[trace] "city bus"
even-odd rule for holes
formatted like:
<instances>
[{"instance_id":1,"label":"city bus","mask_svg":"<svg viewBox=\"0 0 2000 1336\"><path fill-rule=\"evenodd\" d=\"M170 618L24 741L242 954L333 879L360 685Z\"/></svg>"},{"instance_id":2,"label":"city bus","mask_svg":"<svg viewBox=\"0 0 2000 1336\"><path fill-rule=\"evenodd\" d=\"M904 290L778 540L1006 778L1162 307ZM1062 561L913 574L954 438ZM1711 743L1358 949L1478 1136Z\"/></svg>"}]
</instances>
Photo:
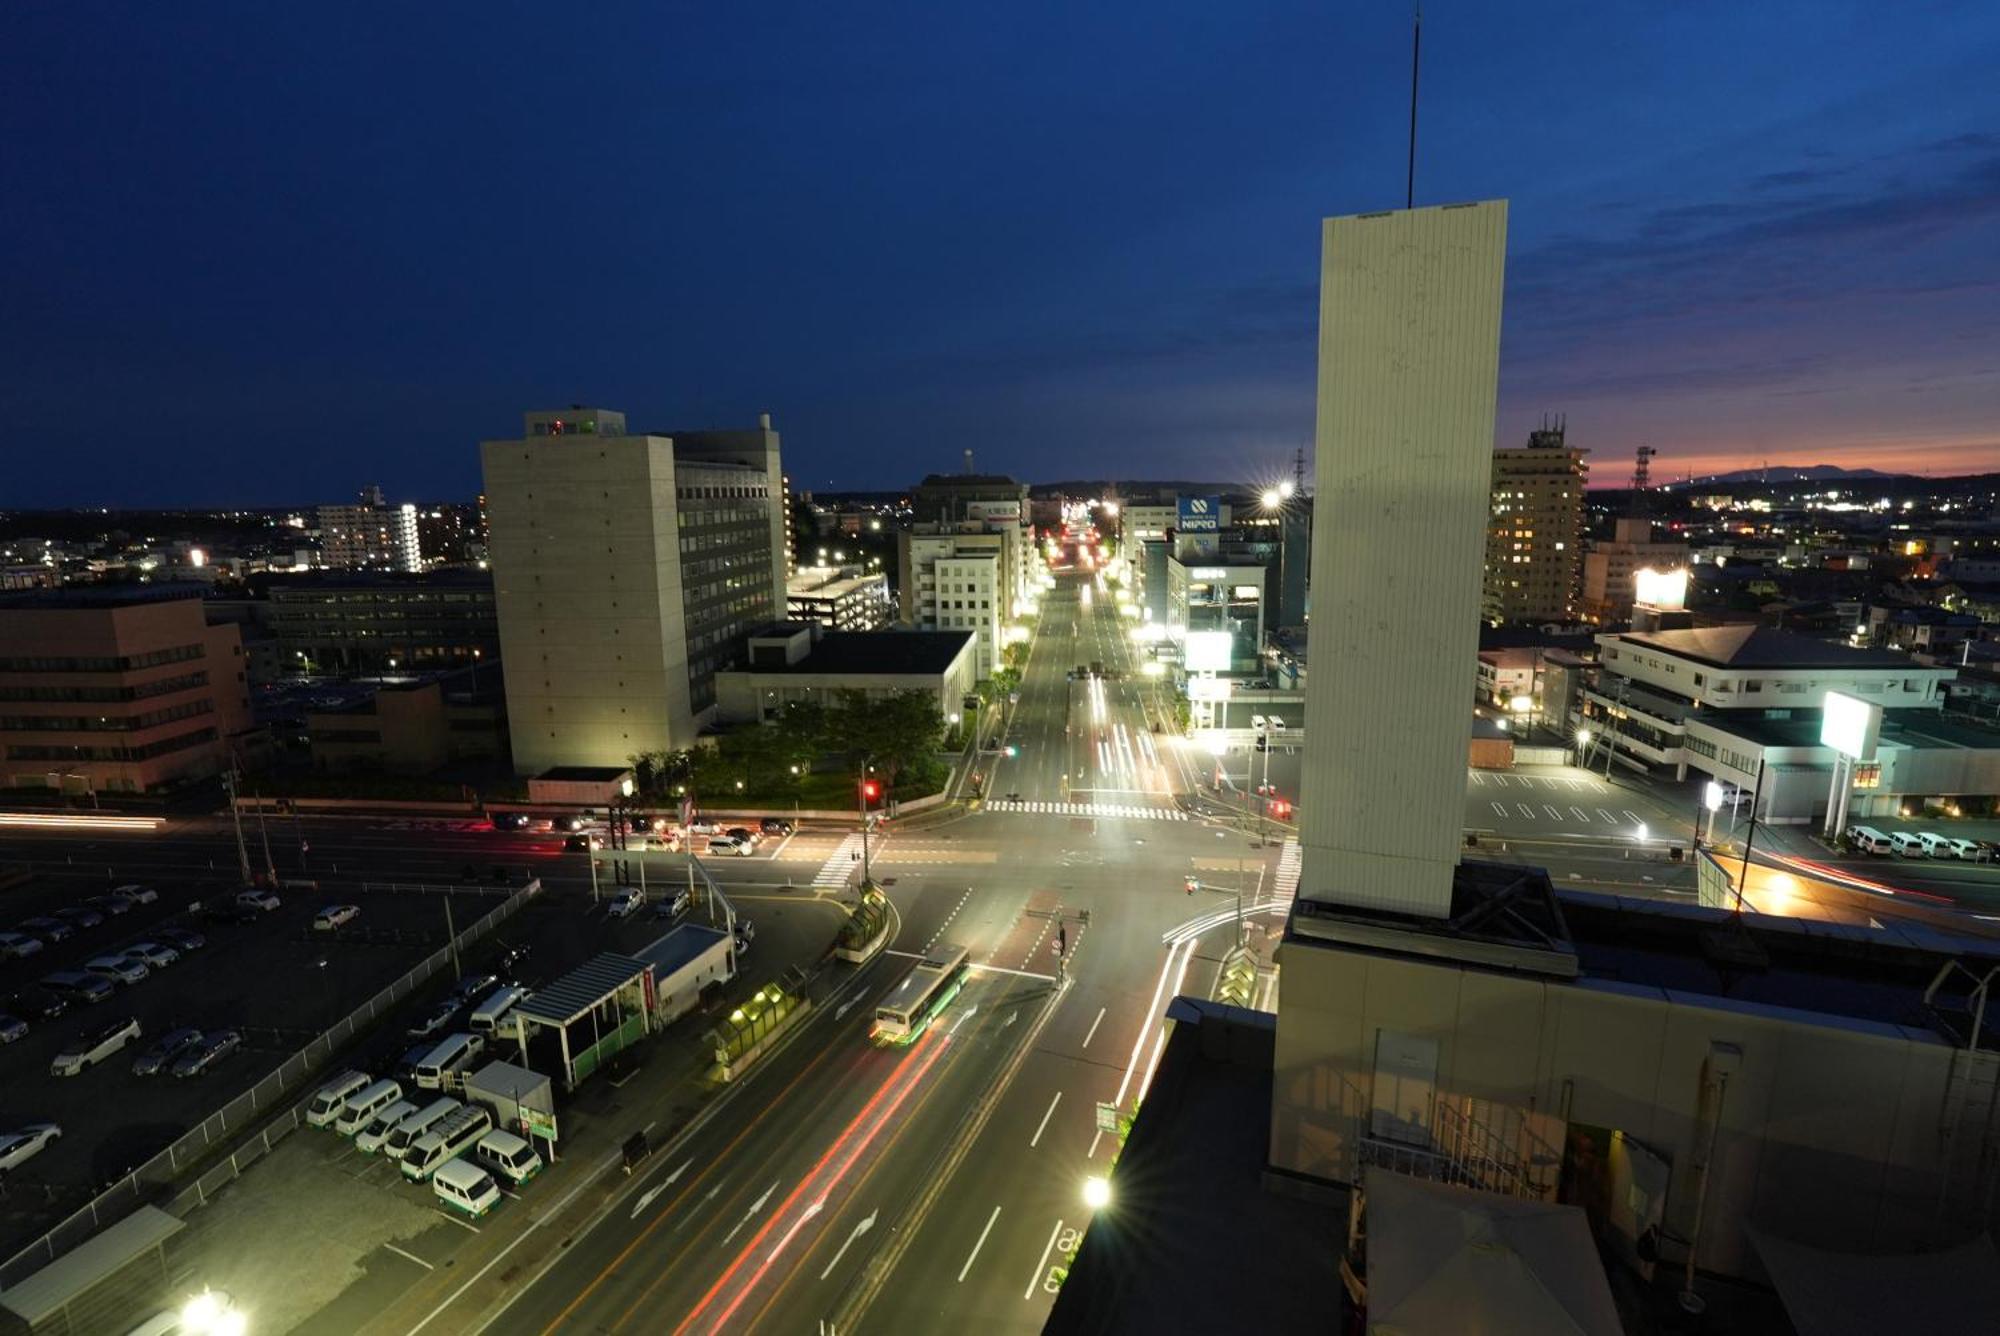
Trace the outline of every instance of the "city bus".
<instances>
[{"instance_id":1,"label":"city bus","mask_svg":"<svg viewBox=\"0 0 2000 1336\"><path fill-rule=\"evenodd\" d=\"M904 1045L913 1042L949 1004L963 986L967 972L968 954L964 948L945 946L936 954L918 962L878 1008L870 1035L875 1042L886 1045Z\"/></svg>"}]
</instances>

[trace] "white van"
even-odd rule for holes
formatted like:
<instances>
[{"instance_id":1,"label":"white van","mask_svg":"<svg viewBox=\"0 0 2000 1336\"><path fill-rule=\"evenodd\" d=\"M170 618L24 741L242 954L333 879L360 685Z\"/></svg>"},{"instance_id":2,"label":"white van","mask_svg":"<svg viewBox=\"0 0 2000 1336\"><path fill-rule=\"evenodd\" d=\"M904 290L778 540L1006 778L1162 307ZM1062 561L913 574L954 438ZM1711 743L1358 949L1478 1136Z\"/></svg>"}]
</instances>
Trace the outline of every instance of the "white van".
<instances>
[{"instance_id":1,"label":"white van","mask_svg":"<svg viewBox=\"0 0 2000 1336\"><path fill-rule=\"evenodd\" d=\"M480 1165L518 1187L527 1182L545 1166L538 1151L526 1140L510 1132L496 1129L483 1136L473 1149L473 1158Z\"/></svg>"},{"instance_id":2,"label":"white van","mask_svg":"<svg viewBox=\"0 0 2000 1336\"><path fill-rule=\"evenodd\" d=\"M424 1181L447 1163L476 1144L493 1126L490 1112L481 1105L465 1105L451 1114L434 1129L415 1141L401 1159L401 1172L412 1181Z\"/></svg>"},{"instance_id":3,"label":"white van","mask_svg":"<svg viewBox=\"0 0 2000 1336\"><path fill-rule=\"evenodd\" d=\"M381 1079L347 1099L334 1124L335 1129L343 1135L354 1135L367 1126L378 1112L398 1101L402 1093L400 1085L395 1080Z\"/></svg>"},{"instance_id":4,"label":"white van","mask_svg":"<svg viewBox=\"0 0 2000 1336\"><path fill-rule=\"evenodd\" d=\"M1933 858L1953 856L1950 846L1950 837L1932 832L1921 832L1918 836L1922 844L1924 856Z\"/></svg>"},{"instance_id":5,"label":"white van","mask_svg":"<svg viewBox=\"0 0 2000 1336\"><path fill-rule=\"evenodd\" d=\"M511 1009L528 995L528 990L521 987L509 985L500 987L487 995L471 1013L468 1023L472 1031L478 1034L490 1036Z\"/></svg>"},{"instance_id":6,"label":"white van","mask_svg":"<svg viewBox=\"0 0 2000 1336\"><path fill-rule=\"evenodd\" d=\"M747 841L727 835L721 835L708 839L706 848L709 855L722 856L750 856L754 851L752 845Z\"/></svg>"},{"instance_id":7,"label":"white van","mask_svg":"<svg viewBox=\"0 0 2000 1336\"><path fill-rule=\"evenodd\" d=\"M461 1211L475 1219L481 1217L501 1201L502 1194L493 1177L483 1170L461 1159L453 1159L439 1168L432 1177L433 1194L446 1205Z\"/></svg>"},{"instance_id":8,"label":"white van","mask_svg":"<svg viewBox=\"0 0 2000 1336\"><path fill-rule=\"evenodd\" d=\"M1894 853L1904 857L1925 857L1926 853L1921 836L1911 832L1896 832L1891 837L1891 845Z\"/></svg>"},{"instance_id":9,"label":"white van","mask_svg":"<svg viewBox=\"0 0 2000 1336\"><path fill-rule=\"evenodd\" d=\"M459 1032L448 1036L416 1065L416 1084L422 1090L441 1090L450 1076L470 1066L484 1052L485 1042L481 1036L469 1033Z\"/></svg>"},{"instance_id":10,"label":"white van","mask_svg":"<svg viewBox=\"0 0 2000 1336\"><path fill-rule=\"evenodd\" d=\"M374 1079L361 1071L349 1070L341 1073L320 1088L309 1104L305 1116L308 1124L315 1127L324 1127L334 1122L342 1111L348 1098L368 1088Z\"/></svg>"},{"instance_id":11,"label":"white van","mask_svg":"<svg viewBox=\"0 0 2000 1336\"><path fill-rule=\"evenodd\" d=\"M355 1137L355 1148L365 1153L372 1153L382 1148L397 1126L404 1120L418 1111L418 1107L412 1100L398 1099L378 1112Z\"/></svg>"},{"instance_id":12,"label":"white van","mask_svg":"<svg viewBox=\"0 0 2000 1336\"><path fill-rule=\"evenodd\" d=\"M1878 830L1867 826L1856 826L1849 829L1849 836L1856 848L1866 853L1886 855L1893 851L1890 838Z\"/></svg>"},{"instance_id":13,"label":"white van","mask_svg":"<svg viewBox=\"0 0 2000 1336\"><path fill-rule=\"evenodd\" d=\"M1964 861L1985 862L1991 860L1991 850L1984 844L1979 841L1959 837L1955 837L1946 841L1948 856Z\"/></svg>"},{"instance_id":14,"label":"white van","mask_svg":"<svg viewBox=\"0 0 2000 1336\"><path fill-rule=\"evenodd\" d=\"M401 1159L416 1142L437 1128L449 1116L464 1106L460 1101L447 1097L434 1101L408 1116L395 1127L381 1146L383 1153L392 1159Z\"/></svg>"}]
</instances>

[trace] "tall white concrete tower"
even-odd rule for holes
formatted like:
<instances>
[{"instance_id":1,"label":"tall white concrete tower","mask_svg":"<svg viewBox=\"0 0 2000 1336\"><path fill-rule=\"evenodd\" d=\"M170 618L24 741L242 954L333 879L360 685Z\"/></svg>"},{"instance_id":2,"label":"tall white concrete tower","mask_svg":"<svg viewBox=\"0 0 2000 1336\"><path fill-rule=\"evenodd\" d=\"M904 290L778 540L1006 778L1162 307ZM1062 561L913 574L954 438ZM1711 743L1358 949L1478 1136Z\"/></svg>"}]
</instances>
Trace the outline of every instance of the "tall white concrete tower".
<instances>
[{"instance_id":1,"label":"tall white concrete tower","mask_svg":"<svg viewBox=\"0 0 2000 1336\"><path fill-rule=\"evenodd\" d=\"M1303 867L1299 896L1435 919L1449 915L1461 834L1488 513L1505 253L1506 202L1492 201L1326 219L1323 225L1321 313L1306 754L1300 808Z\"/></svg>"}]
</instances>

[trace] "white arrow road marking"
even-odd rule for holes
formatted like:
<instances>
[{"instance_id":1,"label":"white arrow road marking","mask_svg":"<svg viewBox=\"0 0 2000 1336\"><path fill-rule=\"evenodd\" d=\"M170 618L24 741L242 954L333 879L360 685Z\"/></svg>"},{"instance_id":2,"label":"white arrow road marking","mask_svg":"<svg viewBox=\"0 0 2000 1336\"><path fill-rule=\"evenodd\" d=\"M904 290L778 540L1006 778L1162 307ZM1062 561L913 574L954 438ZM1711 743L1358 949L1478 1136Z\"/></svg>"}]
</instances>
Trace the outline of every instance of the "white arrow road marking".
<instances>
[{"instance_id":1,"label":"white arrow road marking","mask_svg":"<svg viewBox=\"0 0 2000 1336\"><path fill-rule=\"evenodd\" d=\"M679 1167L657 1184L643 1193L638 1200L631 1213L631 1218L636 1219L638 1215L679 1179L692 1164L692 1159Z\"/></svg>"},{"instance_id":2,"label":"white arrow road marking","mask_svg":"<svg viewBox=\"0 0 2000 1336\"><path fill-rule=\"evenodd\" d=\"M821 1279L826 1279L838 1264L850 1246L875 1225L879 1212L879 1207L858 1223L822 1272Z\"/></svg>"},{"instance_id":3,"label":"white arrow road marking","mask_svg":"<svg viewBox=\"0 0 2000 1336\"><path fill-rule=\"evenodd\" d=\"M763 1208L778 1184L775 1180L750 1206L743 1217L724 1238L723 1243L728 1244L750 1219Z\"/></svg>"},{"instance_id":4,"label":"white arrow road marking","mask_svg":"<svg viewBox=\"0 0 2000 1336\"><path fill-rule=\"evenodd\" d=\"M704 1196L701 1204L705 1205L712 1200L719 1194L722 1184L718 1181ZM677 1232L691 1217L692 1213L684 1213L681 1219L677 1221L670 1232Z\"/></svg>"},{"instance_id":5,"label":"white arrow road marking","mask_svg":"<svg viewBox=\"0 0 2000 1336\"><path fill-rule=\"evenodd\" d=\"M950 1034L955 1036L960 1027L978 1011L976 1004L967 1009L959 1018L952 1028Z\"/></svg>"},{"instance_id":6,"label":"white arrow road marking","mask_svg":"<svg viewBox=\"0 0 2000 1336\"><path fill-rule=\"evenodd\" d=\"M823 1197L809 1205L799 1218L774 1247L767 1258L767 1266L778 1256L802 1227L822 1210L824 1206Z\"/></svg>"}]
</instances>

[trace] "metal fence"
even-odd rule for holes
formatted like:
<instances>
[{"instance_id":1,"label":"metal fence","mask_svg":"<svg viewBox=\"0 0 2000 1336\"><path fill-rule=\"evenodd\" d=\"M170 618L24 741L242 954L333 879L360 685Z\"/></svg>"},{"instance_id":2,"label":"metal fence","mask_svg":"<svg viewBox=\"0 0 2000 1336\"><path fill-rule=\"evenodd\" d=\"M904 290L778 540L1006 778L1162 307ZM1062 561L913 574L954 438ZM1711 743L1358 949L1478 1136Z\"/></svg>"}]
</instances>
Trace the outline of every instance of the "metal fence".
<instances>
[{"instance_id":1,"label":"metal fence","mask_svg":"<svg viewBox=\"0 0 2000 1336\"><path fill-rule=\"evenodd\" d=\"M287 1059L283 1064L167 1147L99 1193L95 1198L0 1265L0 1291L9 1288L143 1203L151 1202L177 1214L205 1202L207 1197L264 1155L299 1125L302 1097L310 1093L313 1077L349 1042L450 963L454 953L489 935L542 889L538 878L527 883L369 1000ZM226 1146L229 1153L182 1184L183 1173L220 1155ZM245 1133L260 1121L264 1124L253 1137Z\"/></svg>"}]
</instances>

